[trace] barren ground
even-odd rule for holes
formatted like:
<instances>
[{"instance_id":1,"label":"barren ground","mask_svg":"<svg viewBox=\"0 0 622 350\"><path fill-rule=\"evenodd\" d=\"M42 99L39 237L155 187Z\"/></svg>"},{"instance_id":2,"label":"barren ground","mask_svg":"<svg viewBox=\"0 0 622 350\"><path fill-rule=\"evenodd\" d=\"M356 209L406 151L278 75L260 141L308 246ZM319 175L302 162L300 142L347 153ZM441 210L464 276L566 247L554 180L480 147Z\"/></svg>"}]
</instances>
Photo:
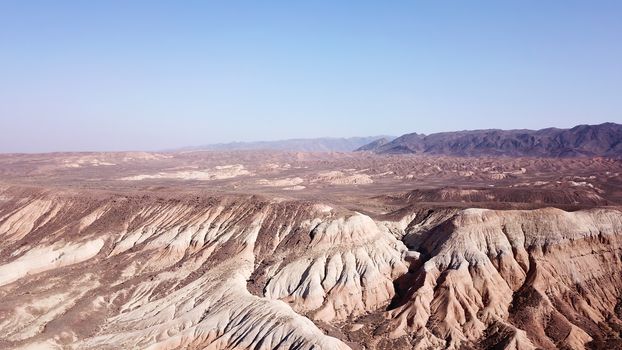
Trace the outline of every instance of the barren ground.
<instances>
[{"instance_id":1,"label":"barren ground","mask_svg":"<svg viewBox=\"0 0 622 350\"><path fill-rule=\"evenodd\" d=\"M603 158L546 159L520 158L466 158L374 155L366 153L296 153L248 151L244 152L126 153L67 153L0 156L0 348L81 349L85 348L336 349L451 349L620 348L622 326L622 161Z\"/></svg>"}]
</instances>

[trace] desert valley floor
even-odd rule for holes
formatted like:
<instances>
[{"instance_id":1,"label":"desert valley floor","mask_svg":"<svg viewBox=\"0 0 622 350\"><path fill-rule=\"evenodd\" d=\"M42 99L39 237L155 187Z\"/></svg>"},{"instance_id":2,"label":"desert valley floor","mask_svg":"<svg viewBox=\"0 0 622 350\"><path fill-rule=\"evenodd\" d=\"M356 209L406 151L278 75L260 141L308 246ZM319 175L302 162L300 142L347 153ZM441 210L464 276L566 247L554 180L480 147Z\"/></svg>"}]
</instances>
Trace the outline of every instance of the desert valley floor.
<instances>
[{"instance_id":1,"label":"desert valley floor","mask_svg":"<svg viewBox=\"0 0 622 350\"><path fill-rule=\"evenodd\" d=\"M622 161L605 158L461 158L406 155L376 155L369 153L305 153L257 151L156 153L73 153L0 155L0 349L498 349L622 349Z\"/></svg>"}]
</instances>

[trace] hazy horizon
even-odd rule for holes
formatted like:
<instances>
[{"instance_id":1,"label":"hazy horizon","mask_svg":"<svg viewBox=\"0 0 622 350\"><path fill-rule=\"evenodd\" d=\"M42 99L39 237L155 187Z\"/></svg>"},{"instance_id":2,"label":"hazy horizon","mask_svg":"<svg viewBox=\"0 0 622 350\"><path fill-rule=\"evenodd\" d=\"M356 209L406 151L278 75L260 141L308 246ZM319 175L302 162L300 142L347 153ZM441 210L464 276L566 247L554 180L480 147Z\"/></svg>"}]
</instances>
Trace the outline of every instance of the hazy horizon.
<instances>
[{"instance_id":1,"label":"hazy horizon","mask_svg":"<svg viewBox=\"0 0 622 350\"><path fill-rule=\"evenodd\" d=\"M297 4L286 2L152 2L4 1L0 3L0 113L2 124L1 153L22 152L155 150L223 143L330 137L358 137L480 129L536 129L622 121L622 22L622 3L615 1L573 1L446 2L344 3L320 2Z\"/></svg>"}]
</instances>

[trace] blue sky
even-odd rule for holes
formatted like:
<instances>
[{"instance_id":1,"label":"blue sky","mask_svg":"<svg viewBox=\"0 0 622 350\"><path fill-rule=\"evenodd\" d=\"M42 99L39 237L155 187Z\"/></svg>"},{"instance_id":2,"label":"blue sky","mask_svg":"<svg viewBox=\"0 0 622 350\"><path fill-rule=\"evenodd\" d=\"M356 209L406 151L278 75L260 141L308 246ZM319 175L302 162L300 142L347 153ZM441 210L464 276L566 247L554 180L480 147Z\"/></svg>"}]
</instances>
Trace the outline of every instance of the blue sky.
<instances>
[{"instance_id":1,"label":"blue sky","mask_svg":"<svg viewBox=\"0 0 622 350\"><path fill-rule=\"evenodd\" d=\"M518 128L567 127L582 123L622 122L622 1L512 1L70 1L1 0L0 5L0 152L119 150L153 150L208 143L327 136L357 136L486 128Z\"/></svg>"}]
</instances>

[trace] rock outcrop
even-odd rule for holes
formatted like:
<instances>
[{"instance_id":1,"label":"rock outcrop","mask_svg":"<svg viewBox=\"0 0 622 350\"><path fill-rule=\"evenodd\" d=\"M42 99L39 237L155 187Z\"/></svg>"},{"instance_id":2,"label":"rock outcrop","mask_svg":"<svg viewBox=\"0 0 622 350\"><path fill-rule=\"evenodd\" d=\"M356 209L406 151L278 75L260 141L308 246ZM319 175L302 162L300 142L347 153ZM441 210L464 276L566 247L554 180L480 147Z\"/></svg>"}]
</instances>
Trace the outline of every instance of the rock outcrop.
<instances>
[{"instance_id":1,"label":"rock outcrop","mask_svg":"<svg viewBox=\"0 0 622 350\"><path fill-rule=\"evenodd\" d=\"M620 248L622 227L622 215L619 211L598 209L568 213L555 208L526 211L496 211L481 209L466 209L429 231L412 231L403 240L420 251L425 261L411 274L413 282L400 306L391 311L394 336L412 333L419 334L431 344L445 342L444 346L456 348L465 343L489 342L493 339L503 339L506 348L582 348L595 337L606 337L609 327L618 327L622 324L618 316L612 313L619 301L619 289L622 284ZM506 337L509 332L513 340Z\"/></svg>"}]
</instances>

